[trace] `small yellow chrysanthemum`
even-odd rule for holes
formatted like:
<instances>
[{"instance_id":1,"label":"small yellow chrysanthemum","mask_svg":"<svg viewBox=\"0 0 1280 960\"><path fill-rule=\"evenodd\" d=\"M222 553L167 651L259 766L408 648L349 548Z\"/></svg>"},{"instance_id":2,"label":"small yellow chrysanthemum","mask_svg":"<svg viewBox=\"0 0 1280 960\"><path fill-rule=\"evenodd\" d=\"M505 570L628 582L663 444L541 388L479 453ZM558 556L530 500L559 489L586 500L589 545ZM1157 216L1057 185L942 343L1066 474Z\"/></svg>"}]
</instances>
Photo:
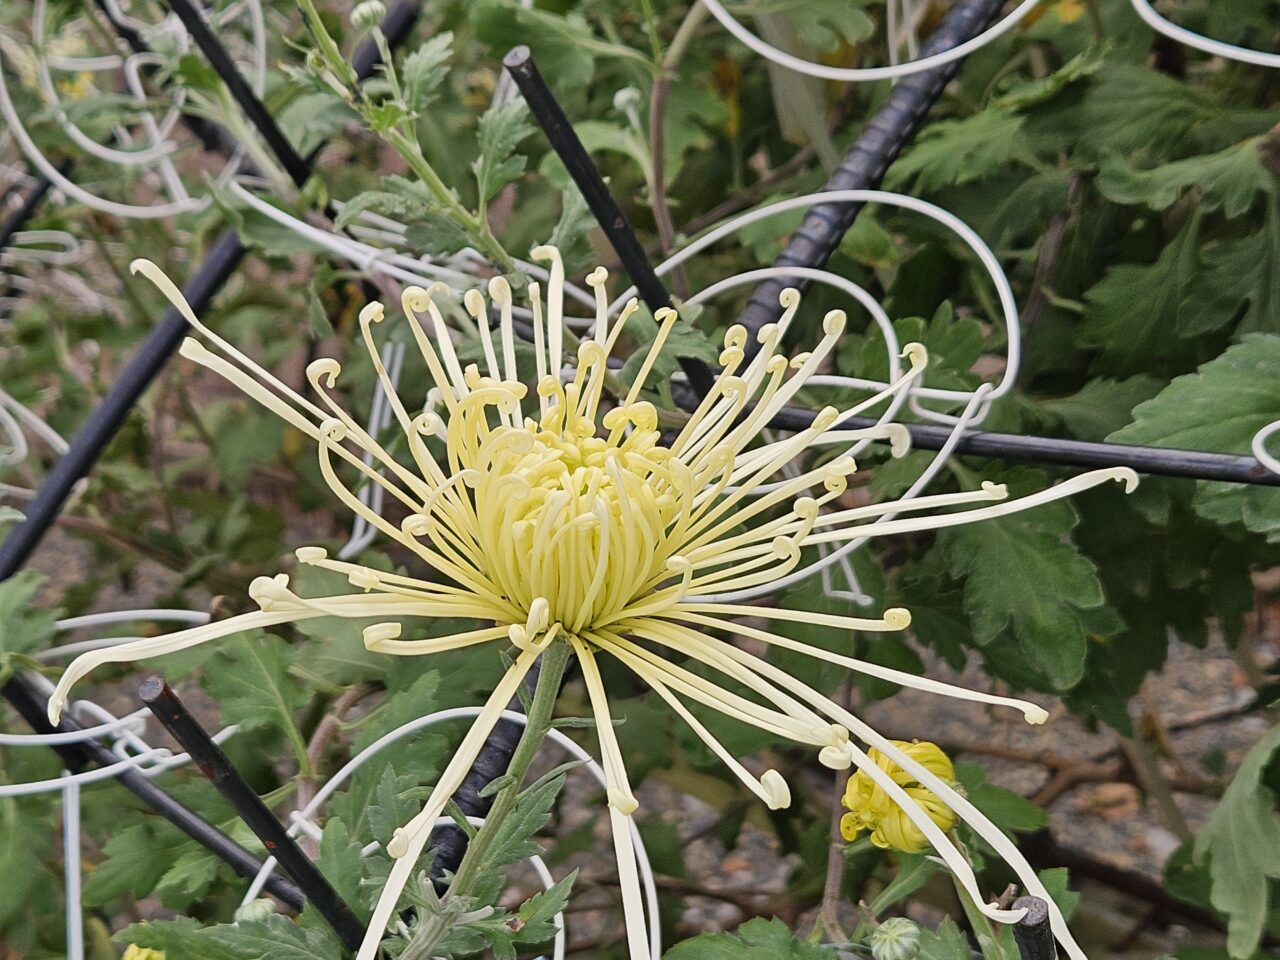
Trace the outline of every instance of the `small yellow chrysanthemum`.
<instances>
[{"instance_id":1,"label":"small yellow chrysanthemum","mask_svg":"<svg viewBox=\"0 0 1280 960\"><path fill-rule=\"evenodd\" d=\"M842 803L850 811L841 818L840 828L845 841L853 841L862 831L871 831L871 842L878 847L910 853L919 853L930 845L926 836L904 813L903 808L889 796L871 776L861 770L849 779ZM956 814L928 788L920 784L917 778L875 748L868 751L868 756L875 765L891 777L943 832L950 831L956 820ZM890 741L899 749L946 783L954 782L954 769L951 761L937 745L929 742Z\"/></svg>"},{"instance_id":2,"label":"small yellow chrysanthemum","mask_svg":"<svg viewBox=\"0 0 1280 960\"><path fill-rule=\"evenodd\" d=\"M165 960L166 956L164 951L149 948L140 947L136 945L130 944L123 955L122 960Z\"/></svg>"},{"instance_id":3,"label":"small yellow chrysanthemum","mask_svg":"<svg viewBox=\"0 0 1280 960\"><path fill-rule=\"evenodd\" d=\"M416 575L396 574L332 558L319 545L297 549L297 561L344 574L353 590L330 597L301 597L284 573L255 580L248 590L259 611L171 634L84 653L67 668L49 702L55 722L73 684L96 666L176 652L233 633L326 617L374 620L362 633L368 650L395 656L422 655L485 643L511 643L517 654L417 814L386 845L394 863L356 960L373 960L437 820L533 665L552 644L569 644L581 666L600 742L632 960L650 956L628 819L636 808L597 658L606 654L631 671L673 709L753 793L774 810L790 805L790 789L777 770L751 773L688 708L692 701L812 750L831 769L858 768L921 833L988 917L1011 923L1023 914L984 900L971 866L934 819L873 757L883 755L956 811L1005 858L1031 893L1049 900L1041 881L1007 838L947 782L840 704L720 635L737 635L896 683L967 700L1014 707L1035 724L1048 714L1034 703L958 687L825 650L765 628L775 620L811 624L842 632L903 630L911 620L906 610L888 609L877 619L742 604L798 571L804 548L968 523L1024 509L1112 480L1137 483L1128 469L1098 470L1011 503L1000 485L888 504L840 509L854 460L844 455L785 476L815 446L888 438L900 456L907 436L899 424L852 431L839 425L904 391L927 367L923 346L908 345L909 371L879 392L845 408L817 411L811 427L777 440L763 429L815 376L839 343L845 315L831 311L814 350L786 356L781 345L800 305L797 290L783 291L781 319L760 329L753 357L742 325L728 328L714 385L672 439L662 437L656 409L641 394L678 316L659 309L659 328L624 394L607 363L638 302L632 299L615 318L608 311L603 268L587 277L598 305L593 331L570 358L565 350L564 271L558 250L540 246L533 257L550 262L545 311L538 283L528 285L534 370L518 368L511 287L500 277L461 298L484 363L463 366L439 302L452 293L444 284L406 289L401 300L410 332L435 387L405 403L382 365L372 329L385 319L381 303L360 312L359 333L400 427L399 457L361 427L332 393L342 369L336 359L316 359L306 371L317 401L303 397L197 320L176 286L150 262L134 261L217 352L189 338L180 353L226 377L317 444L323 478L341 502L418 561ZM480 626L444 637L401 639L402 620L411 616L478 621ZM366 482L381 485L402 521L371 509L356 493ZM1052 904L1053 929L1074 960L1085 960ZM989 506L939 514L927 511L984 503Z\"/></svg>"}]
</instances>

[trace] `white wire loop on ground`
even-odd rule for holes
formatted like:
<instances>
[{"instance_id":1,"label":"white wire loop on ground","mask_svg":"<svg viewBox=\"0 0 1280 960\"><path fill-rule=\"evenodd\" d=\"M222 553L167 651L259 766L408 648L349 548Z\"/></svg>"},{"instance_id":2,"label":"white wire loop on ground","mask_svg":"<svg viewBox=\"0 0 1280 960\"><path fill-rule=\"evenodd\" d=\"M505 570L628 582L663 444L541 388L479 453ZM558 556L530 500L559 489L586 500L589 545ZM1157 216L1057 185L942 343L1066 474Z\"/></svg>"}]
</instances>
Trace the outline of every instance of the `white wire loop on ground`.
<instances>
[{"instance_id":1,"label":"white wire loop on ground","mask_svg":"<svg viewBox=\"0 0 1280 960\"><path fill-rule=\"evenodd\" d=\"M483 711L481 707L462 707L437 711L406 723L384 735L353 757L324 784L304 808L293 815L289 833L295 837L300 832L317 839L321 830L313 818L331 795L363 765L388 746L416 732L459 719L473 719ZM661 956L661 938L656 881L638 828L632 819L630 829L650 920L650 949L653 960ZM608 785L604 770L587 751L561 731L553 728L547 734L547 738L583 764L603 789ZM242 901L244 906L259 896L268 878L276 868L276 858L269 858L250 885ZM563 925L558 921L555 960L564 960ZM524 714L508 710L502 712L501 718L524 726L528 721ZM549 873L535 864L545 887L552 883ZM377 842L362 849L366 856L378 848ZM452 824L446 816L438 821L437 825Z\"/></svg>"}]
</instances>

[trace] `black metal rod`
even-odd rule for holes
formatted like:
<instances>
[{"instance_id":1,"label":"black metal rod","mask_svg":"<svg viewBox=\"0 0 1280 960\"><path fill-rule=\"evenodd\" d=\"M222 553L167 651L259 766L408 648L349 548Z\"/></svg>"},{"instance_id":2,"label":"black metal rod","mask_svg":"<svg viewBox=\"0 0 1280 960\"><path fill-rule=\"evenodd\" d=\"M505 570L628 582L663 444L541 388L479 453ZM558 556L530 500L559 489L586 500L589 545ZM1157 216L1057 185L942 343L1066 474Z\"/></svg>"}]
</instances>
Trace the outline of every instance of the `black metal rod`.
<instances>
[{"instance_id":1,"label":"black metal rod","mask_svg":"<svg viewBox=\"0 0 1280 960\"><path fill-rule=\"evenodd\" d=\"M0 252L9 245L15 235L35 213L37 208L52 186L52 181L43 175L38 177L35 184L28 192L19 206L13 210L0 226Z\"/></svg>"},{"instance_id":2,"label":"black metal rod","mask_svg":"<svg viewBox=\"0 0 1280 960\"><path fill-rule=\"evenodd\" d=\"M223 832L193 813L157 786L138 769L127 769L113 778L147 806L224 861L241 877L252 879L259 873L264 863ZM48 723L45 701L21 675L16 675L4 684L3 694L37 734L48 734L82 729L75 721L65 715L56 728ZM95 739L53 747L72 772L78 771L92 764L107 766L121 761L110 748ZM285 877L273 874L264 889L294 909L300 911L305 903L302 891Z\"/></svg>"},{"instance_id":3,"label":"black metal rod","mask_svg":"<svg viewBox=\"0 0 1280 960\"><path fill-rule=\"evenodd\" d=\"M139 697L165 728L191 757L199 769L293 879L310 903L349 949L357 950L365 937L365 928L332 886L210 736L161 677L152 675L139 687Z\"/></svg>"},{"instance_id":4,"label":"black metal rod","mask_svg":"<svg viewBox=\"0 0 1280 960\"><path fill-rule=\"evenodd\" d=\"M185 324L175 310L168 310L73 439L67 453L54 465L25 511L25 516L0 545L0 582L18 572L53 524L74 485L85 476L114 436L133 405L158 374L185 332ZM127 770L115 779L126 789L245 876L256 876L262 862L221 832L178 803L136 770ZM183 292L197 312L204 307L230 275L246 251L233 229L222 232ZM44 698L19 674L2 685L0 692L39 734L74 729L68 717L54 729L45 716ZM420 10L416 0L399 0L383 21L383 33L393 49L405 39ZM352 61L358 76L368 77L381 61L380 53L370 40L357 49ZM281 876L269 879L267 889L295 908L303 906L301 892ZM74 759L77 764L114 762L118 759L101 743L87 743Z\"/></svg>"},{"instance_id":5,"label":"black metal rod","mask_svg":"<svg viewBox=\"0 0 1280 960\"><path fill-rule=\"evenodd\" d=\"M521 45L510 50L502 61L529 106L531 112L584 198L587 204L637 288L641 298L652 312L671 305L670 296L648 260L640 242L622 210L612 196L604 180L538 68L528 47ZM714 376L706 364L697 359L680 357L679 362L694 389L704 396L710 390Z\"/></svg>"},{"instance_id":6,"label":"black metal rod","mask_svg":"<svg viewBox=\"0 0 1280 960\"><path fill-rule=\"evenodd\" d=\"M1011 907L1016 910L1025 908L1027 912L1024 917L1013 925L1013 934L1022 960L1056 960L1057 954L1054 936L1051 928L1048 907L1044 900L1031 896L1025 896L1016 900Z\"/></svg>"},{"instance_id":7,"label":"black metal rod","mask_svg":"<svg viewBox=\"0 0 1280 960\"><path fill-rule=\"evenodd\" d=\"M227 51L214 35L198 9L188 0L166 0L192 39L221 79L238 106L257 130L296 186L302 187L312 174L311 165L292 146L263 103L254 92L235 65Z\"/></svg>"},{"instance_id":8,"label":"black metal rod","mask_svg":"<svg viewBox=\"0 0 1280 960\"><path fill-rule=\"evenodd\" d=\"M826 191L878 188L888 168L915 135L946 86L961 67L964 57L938 67L909 75L898 82L847 153L822 189ZM865 204L847 201L815 204L808 212L775 261L775 266L821 268L830 258ZM923 58L951 49L979 34L999 13L1004 0L962 0L951 7L920 52ZM753 334L779 315L779 295L786 286L807 287L808 279L799 277L779 277L766 280L758 286L738 320ZM759 346L754 336L748 337L748 352Z\"/></svg>"}]
</instances>

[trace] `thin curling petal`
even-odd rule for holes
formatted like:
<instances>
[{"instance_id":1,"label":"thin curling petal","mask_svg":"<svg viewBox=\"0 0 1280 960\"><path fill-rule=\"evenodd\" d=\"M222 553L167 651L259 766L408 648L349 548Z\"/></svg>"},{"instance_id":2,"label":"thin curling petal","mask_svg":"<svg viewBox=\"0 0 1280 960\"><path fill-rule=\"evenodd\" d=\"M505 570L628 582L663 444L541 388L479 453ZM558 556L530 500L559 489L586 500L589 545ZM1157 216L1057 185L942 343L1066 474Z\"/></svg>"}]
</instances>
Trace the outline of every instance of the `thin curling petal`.
<instances>
[{"instance_id":1,"label":"thin curling petal","mask_svg":"<svg viewBox=\"0 0 1280 960\"><path fill-rule=\"evenodd\" d=\"M1019 709L1030 723L1048 716L1034 703L956 687L796 641L770 629L778 619L832 632L905 630L910 613L889 607L878 619L735 602L794 581L806 547L853 543L859 539L931 530L1005 516L1118 479L1131 489L1137 477L1127 469L1096 471L1013 501L1001 485L868 505L847 505L858 467L850 455L830 457L824 448L883 439L901 456L910 437L899 423L844 430L849 419L873 408L895 410L926 373L928 355L920 344L907 344L899 378L815 412L811 428L780 436L764 432L775 414L817 387L844 331L843 313L827 313L818 342L788 344L801 301L794 288L780 294L781 317L753 334L734 324L723 335L722 371L674 437L665 434L650 378L678 320L673 311L657 311L658 334L638 347L631 384L619 396L610 363L638 302L610 318L604 270L587 275L596 305L595 329L580 343L565 333L565 267L558 250L543 245L532 256L548 264L548 282L528 285L535 357L530 369L519 369L511 283L495 276L483 291L454 292L441 283L404 289L401 303L429 388L422 404L401 402L377 339L392 325L378 303L360 310L358 334L400 434L387 441L344 407L338 361L320 357L306 371L315 398L306 399L198 321L177 287L149 263L136 263L194 328L181 353L222 376L316 443L320 473L341 504L430 569L431 580L333 558L321 547L300 547L296 561L346 578L349 595L300 597L284 574L256 579L248 589L261 612L83 655L66 671L49 706L56 718L73 684L96 665L164 654L246 629L326 616L363 620L366 649L390 656L426 655L481 644L513 643L518 653L420 811L388 844L394 862L358 960L372 960L437 818L532 662L552 643L570 643L580 659L601 743L632 960L648 957L648 940L630 832L635 805L597 656L606 652L652 688L754 795L774 810L790 803L788 784L775 769L756 776L693 713L695 703L812 750L828 768L856 768L846 830L871 832L874 842L907 850L932 845L985 915L1006 923L1020 915L984 902L973 871L946 832L952 816L962 819L1004 857L1030 893L1050 899L1012 843L951 785L951 775L929 751L886 740L856 716L762 657L721 638L726 633L931 693ZM405 638L403 621L409 617L470 620L443 637ZM1074 960L1083 958L1051 899L1053 930ZM386 493L393 512L383 516L360 491L371 483ZM466 362L452 340L456 336L478 347L478 361ZM446 296L466 309L439 309Z\"/></svg>"}]
</instances>

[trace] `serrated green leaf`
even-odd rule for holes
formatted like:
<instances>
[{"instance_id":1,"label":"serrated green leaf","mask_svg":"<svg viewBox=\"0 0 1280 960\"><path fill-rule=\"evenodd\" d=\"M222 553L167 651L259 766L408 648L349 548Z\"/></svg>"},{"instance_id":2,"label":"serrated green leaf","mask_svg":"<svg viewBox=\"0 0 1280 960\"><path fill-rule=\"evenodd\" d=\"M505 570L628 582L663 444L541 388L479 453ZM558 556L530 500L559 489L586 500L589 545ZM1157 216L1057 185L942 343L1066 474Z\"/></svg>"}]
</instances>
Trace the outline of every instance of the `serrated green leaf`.
<instances>
[{"instance_id":1,"label":"serrated green leaf","mask_svg":"<svg viewBox=\"0 0 1280 960\"><path fill-rule=\"evenodd\" d=\"M430 216L427 222L408 226L405 232L406 242L420 255L446 257L458 252L470 245L471 239L464 231L444 216Z\"/></svg>"},{"instance_id":2,"label":"serrated green leaf","mask_svg":"<svg viewBox=\"0 0 1280 960\"><path fill-rule=\"evenodd\" d=\"M405 101L410 108L419 113L425 110L438 96L439 87L448 73L452 53L453 33L445 31L430 38L405 58L402 69L401 79Z\"/></svg>"},{"instance_id":3,"label":"serrated green leaf","mask_svg":"<svg viewBox=\"0 0 1280 960\"><path fill-rule=\"evenodd\" d=\"M1208 857L1212 883L1211 900L1215 908L1228 916L1228 950L1234 958L1249 957L1258 946L1267 916L1270 899L1270 880L1280 880L1280 798L1264 783L1264 774L1280 744L1280 726L1277 726L1247 754L1239 770L1204 828L1196 838L1195 851L1198 861Z\"/></svg>"},{"instance_id":4,"label":"serrated green leaf","mask_svg":"<svg viewBox=\"0 0 1280 960\"><path fill-rule=\"evenodd\" d=\"M1222 209L1227 217L1236 217L1246 212L1260 194L1275 194L1277 176L1263 165L1259 149L1260 138L1251 138L1217 153L1183 159L1146 170L1136 169L1118 155L1110 154L1103 158L1098 179L1099 188L1107 198L1121 204L1142 204L1157 210L1168 209L1188 187L1196 187L1201 192L1200 203L1205 210Z\"/></svg>"},{"instance_id":5,"label":"serrated green leaf","mask_svg":"<svg viewBox=\"0 0 1280 960\"><path fill-rule=\"evenodd\" d=\"M1198 245L1199 217L1194 215L1164 248L1156 262L1150 265L1122 264L1111 268L1104 278L1085 293L1086 308L1083 332L1086 342L1099 347L1106 372L1150 371L1152 357L1161 354L1161 341L1169 337L1171 331L1185 333L1203 328L1207 316L1202 303L1191 295L1191 284L1198 271L1199 259Z\"/></svg>"},{"instance_id":6,"label":"serrated green leaf","mask_svg":"<svg viewBox=\"0 0 1280 960\"><path fill-rule=\"evenodd\" d=\"M1272 196L1260 229L1248 236L1219 242L1206 247L1203 257L1204 269L1192 284L1193 296L1206 304L1200 312L1203 322L1194 326L1185 326L1185 334L1196 334L1214 330L1233 320L1244 307L1236 328L1236 335L1261 331L1280 332L1280 246L1280 201Z\"/></svg>"},{"instance_id":7,"label":"serrated green leaf","mask_svg":"<svg viewBox=\"0 0 1280 960\"><path fill-rule=\"evenodd\" d=\"M45 581L45 576L34 571L22 571L0 583L0 682L8 678L17 666L16 658L52 646L56 611L43 608L35 599Z\"/></svg>"},{"instance_id":8,"label":"serrated green leaf","mask_svg":"<svg viewBox=\"0 0 1280 960\"><path fill-rule=\"evenodd\" d=\"M507 184L516 179L525 169L527 157L513 153L519 142L533 133L535 128L528 122L526 105L521 99L503 105L490 107L479 121L480 157L471 165L476 178L481 203L486 202Z\"/></svg>"},{"instance_id":9,"label":"serrated green leaf","mask_svg":"<svg viewBox=\"0 0 1280 960\"><path fill-rule=\"evenodd\" d=\"M1076 393L1071 396L1042 402L1042 408L1060 419L1076 438L1089 441L1099 441L1132 421L1133 408L1155 396L1163 386L1162 381L1150 376L1137 375L1123 380L1101 378L1089 381Z\"/></svg>"},{"instance_id":10,"label":"serrated green leaf","mask_svg":"<svg viewBox=\"0 0 1280 960\"><path fill-rule=\"evenodd\" d=\"M1094 564L1065 538L1078 521L1071 504L1060 501L1033 510L970 526L959 526L941 531L937 541L952 576L963 582L965 609L973 625L974 642L985 646L1008 630L1018 642L1027 666L1043 674L1056 689L1069 689L1083 676L1088 637L1080 612L1103 605L1104 597Z\"/></svg>"},{"instance_id":11,"label":"serrated green leaf","mask_svg":"<svg viewBox=\"0 0 1280 960\"><path fill-rule=\"evenodd\" d=\"M972 960L968 942L951 917L946 917L938 926L935 932L922 928L920 935L920 948L918 956L921 960Z\"/></svg>"},{"instance_id":12,"label":"serrated green leaf","mask_svg":"<svg viewBox=\"0 0 1280 960\"><path fill-rule=\"evenodd\" d=\"M1243 454L1248 453L1255 433L1280 417L1280 397L1275 388L1280 372L1280 335L1251 334L1216 358L1200 367L1198 371L1175 379L1157 396L1134 409L1134 423L1108 436L1114 442ZM1194 502L1198 513L1218 523L1242 523L1248 530L1280 538L1280 492L1270 487L1241 486L1200 481Z\"/></svg>"},{"instance_id":13,"label":"serrated green leaf","mask_svg":"<svg viewBox=\"0 0 1280 960\"><path fill-rule=\"evenodd\" d=\"M1030 831L1045 826L1048 821L1046 811L1014 791L989 782L985 771L980 765L971 763L956 763L955 768L956 779L964 788L964 795L999 827L1009 831Z\"/></svg>"},{"instance_id":14,"label":"serrated green leaf","mask_svg":"<svg viewBox=\"0 0 1280 960\"><path fill-rule=\"evenodd\" d=\"M205 672L203 685L219 703L224 721L238 724L246 730L269 728L287 732L295 729L294 714L305 697L296 681L289 675L290 647L282 638L261 632L256 635L225 641Z\"/></svg>"},{"instance_id":15,"label":"serrated green leaf","mask_svg":"<svg viewBox=\"0 0 1280 960\"><path fill-rule=\"evenodd\" d=\"M345 823L339 817L331 817L324 825L320 843L317 864L340 897L359 914L365 896L361 888L362 868L361 844L357 838L353 838Z\"/></svg>"},{"instance_id":16,"label":"serrated green leaf","mask_svg":"<svg viewBox=\"0 0 1280 960\"><path fill-rule=\"evenodd\" d=\"M675 945L663 955L663 960L828 960L828 955L822 948L796 937L786 924L777 919L755 918L742 925L735 934L723 933L704 934Z\"/></svg>"},{"instance_id":17,"label":"serrated green leaf","mask_svg":"<svg viewBox=\"0 0 1280 960\"><path fill-rule=\"evenodd\" d=\"M109 837L103 849L104 858L90 873L84 885L83 894L85 902L92 906L102 905L120 896L127 894L140 898L150 894L173 863L172 850L161 844L151 826L146 823L134 823L123 827Z\"/></svg>"},{"instance_id":18,"label":"serrated green leaf","mask_svg":"<svg viewBox=\"0 0 1280 960\"><path fill-rule=\"evenodd\" d=\"M912 187L916 191L928 193L949 186L958 186L992 175L1015 158L1019 147L1018 139L1023 119L1011 110L993 107L964 119L940 121L927 127L910 150L891 167L886 182L892 188Z\"/></svg>"}]
</instances>

